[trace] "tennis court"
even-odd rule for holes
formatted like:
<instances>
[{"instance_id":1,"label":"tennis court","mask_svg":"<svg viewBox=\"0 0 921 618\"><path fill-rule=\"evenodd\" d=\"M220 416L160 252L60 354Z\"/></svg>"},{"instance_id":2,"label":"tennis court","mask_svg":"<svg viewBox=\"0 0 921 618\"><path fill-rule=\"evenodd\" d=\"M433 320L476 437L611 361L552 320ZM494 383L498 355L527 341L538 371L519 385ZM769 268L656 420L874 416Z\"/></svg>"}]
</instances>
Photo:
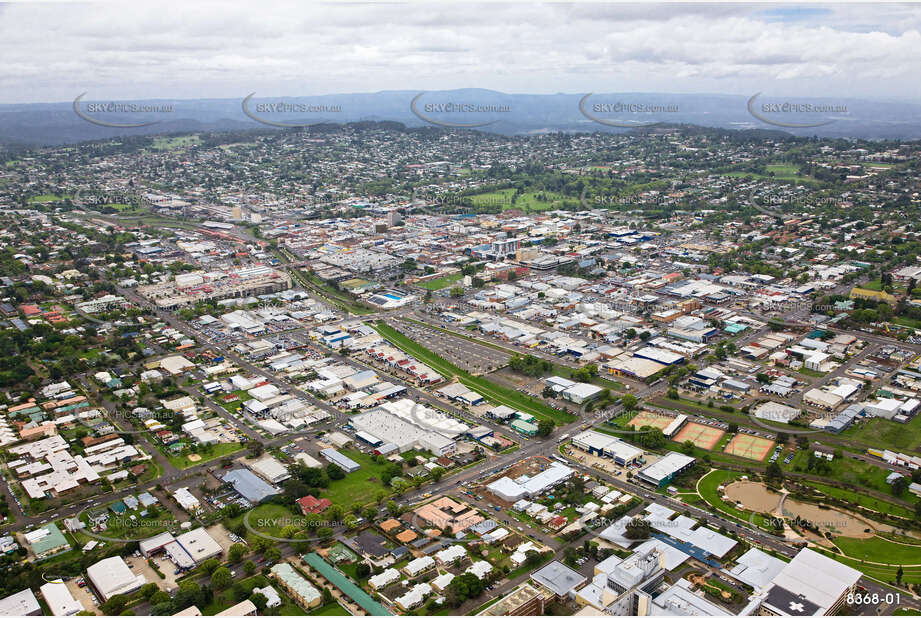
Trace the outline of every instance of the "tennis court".
<instances>
[{"instance_id":1,"label":"tennis court","mask_svg":"<svg viewBox=\"0 0 921 618\"><path fill-rule=\"evenodd\" d=\"M724 449L725 453L757 461L763 460L773 447L775 442L765 438L739 433L733 437Z\"/></svg>"},{"instance_id":2,"label":"tennis court","mask_svg":"<svg viewBox=\"0 0 921 618\"><path fill-rule=\"evenodd\" d=\"M647 410L643 410L630 420L628 424L634 428L638 429L644 426L648 426L660 429L663 429L673 422L675 417L653 411Z\"/></svg>"},{"instance_id":3,"label":"tennis court","mask_svg":"<svg viewBox=\"0 0 921 618\"><path fill-rule=\"evenodd\" d=\"M725 433L725 431L719 428L693 422L687 422L672 439L676 442L683 443L689 440L696 446L703 449L710 450L718 443Z\"/></svg>"}]
</instances>

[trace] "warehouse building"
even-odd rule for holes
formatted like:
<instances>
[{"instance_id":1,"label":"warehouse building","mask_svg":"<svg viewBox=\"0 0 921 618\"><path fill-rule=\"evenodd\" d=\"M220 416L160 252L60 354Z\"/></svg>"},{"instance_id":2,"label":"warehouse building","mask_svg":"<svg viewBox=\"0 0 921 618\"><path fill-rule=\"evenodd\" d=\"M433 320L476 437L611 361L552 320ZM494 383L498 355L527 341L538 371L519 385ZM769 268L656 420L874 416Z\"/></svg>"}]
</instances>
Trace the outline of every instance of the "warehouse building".
<instances>
[{"instance_id":1,"label":"warehouse building","mask_svg":"<svg viewBox=\"0 0 921 618\"><path fill-rule=\"evenodd\" d=\"M694 457L674 452L670 452L657 461L650 464L638 471L636 478L640 480L651 484L657 487L663 487L669 484L673 478L677 475L693 466L696 461Z\"/></svg>"},{"instance_id":2,"label":"warehouse building","mask_svg":"<svg viewBox=\"0 0 921 618\"><path fill-rule=\"evenodd\" d=\"M70 592L66 584L61 581L46 583L40 587L40 591L48 606L53 616L71 616L85 610L83 606Z\"/></svg>"},{"instance_id":3,"label":"warehouse building","mask_svg":"<svg viewBox=\"0 0 921 618\"><path fill-rule=\"evenodd\" d=\"M573 437L571 444L593 455L608 457L612 458L619 465L626 466L635 463L642 458L643 450L633 446L615 437L595 431L587 430Z\"/></svg>"},{"instance_id":4,"label":"warehouse building","mask_svg":"<svg viewBox=\"0 0 921 618\"><path fill-rule=\"evenodd\" d=\"M129 594L137 590L146 583L146 578L142 575L134 573L120 556L114 556L100 561L86 569L87 578L104 602L116 595L123 594Z\"/></svg>"},{"instance_id":5,"label":"warehouse building","mask_svg":"<svg viewBox=\"0 0 921 618\"><path fill-rule=\"evenodd\" d=\"M332 448L321 449L319 454L330 463L334 464L343 470L344 472L349 473L357 471L361 466L356 462Z\"/></svg>"}]
</instances>

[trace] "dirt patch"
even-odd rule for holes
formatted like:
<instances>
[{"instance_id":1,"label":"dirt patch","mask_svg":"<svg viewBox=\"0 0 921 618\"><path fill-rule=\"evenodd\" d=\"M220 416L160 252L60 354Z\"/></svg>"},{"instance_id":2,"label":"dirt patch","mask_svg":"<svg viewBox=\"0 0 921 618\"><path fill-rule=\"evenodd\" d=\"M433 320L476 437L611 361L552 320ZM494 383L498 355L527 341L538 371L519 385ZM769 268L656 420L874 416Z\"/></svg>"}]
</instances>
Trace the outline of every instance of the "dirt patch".
<instances>
[{"instance_id":1,"label":"dirt patch","mask_svg":"<svg viewBox=\"0 0 921 618\"><path fill-rule=\"evenodd\" d=\"M751 481L736 481L725 487L724 492L727 497L734 502L741 503L744 509L751 511L773 513L779 505L781 494L769 491L764 484Z\"/></svg>"}]
</instances>

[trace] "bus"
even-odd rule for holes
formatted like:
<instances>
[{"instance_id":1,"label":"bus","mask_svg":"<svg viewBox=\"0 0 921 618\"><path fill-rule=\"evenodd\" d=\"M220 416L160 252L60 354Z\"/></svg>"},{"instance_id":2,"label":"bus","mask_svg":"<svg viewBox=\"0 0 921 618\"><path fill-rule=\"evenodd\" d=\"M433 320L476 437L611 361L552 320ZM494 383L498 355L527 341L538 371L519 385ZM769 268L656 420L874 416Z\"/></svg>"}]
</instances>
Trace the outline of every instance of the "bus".
<instances>
[{"instance_id":1,"label":"bus","mask_svg":"<svg viewBox=\"0 0 921 618\"><path fill-rule=\"evenodd\" d=\"M568 439L571 436L567 433L565 433L558 438L558 443L561 443Z\"/></svg>"}]
</instances>

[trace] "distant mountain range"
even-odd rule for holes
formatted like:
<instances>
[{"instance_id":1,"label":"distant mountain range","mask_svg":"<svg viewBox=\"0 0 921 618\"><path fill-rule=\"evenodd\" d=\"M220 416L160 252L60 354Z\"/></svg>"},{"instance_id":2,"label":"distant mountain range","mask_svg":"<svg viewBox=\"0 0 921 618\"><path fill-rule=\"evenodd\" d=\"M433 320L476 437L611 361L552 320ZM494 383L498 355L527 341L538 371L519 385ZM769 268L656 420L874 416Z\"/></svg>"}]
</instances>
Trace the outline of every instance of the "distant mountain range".
<instances>
[{"instance_id":1,"label":"distant mountain range","mask_svg":"<svg viewBox=\"0 0 921 618\"><path fill-rule=\"evenodd\" d=\"M624 131L651 123L686 124L726 129L781 131L792 135L873 139L921 139L921 104L853 99L822 99L779 97L765 93L752 100L750 96L650 93L572 94L508 94L479 88L444 91L399 91L296 97L267 97L256 93L243 103L246 92L238 99L148 100L110 102L83 97L77 104L78 114L71 103L0 104L0 144L57 145L119 136L277 128L290 125L371 121L394 121L409 127L440 126L474 129L507 135L564 132ZM805 109L804 105L825 106L821 111ZM146 126L100 126L105 124Z\"/></svg>"}]
</instances>

